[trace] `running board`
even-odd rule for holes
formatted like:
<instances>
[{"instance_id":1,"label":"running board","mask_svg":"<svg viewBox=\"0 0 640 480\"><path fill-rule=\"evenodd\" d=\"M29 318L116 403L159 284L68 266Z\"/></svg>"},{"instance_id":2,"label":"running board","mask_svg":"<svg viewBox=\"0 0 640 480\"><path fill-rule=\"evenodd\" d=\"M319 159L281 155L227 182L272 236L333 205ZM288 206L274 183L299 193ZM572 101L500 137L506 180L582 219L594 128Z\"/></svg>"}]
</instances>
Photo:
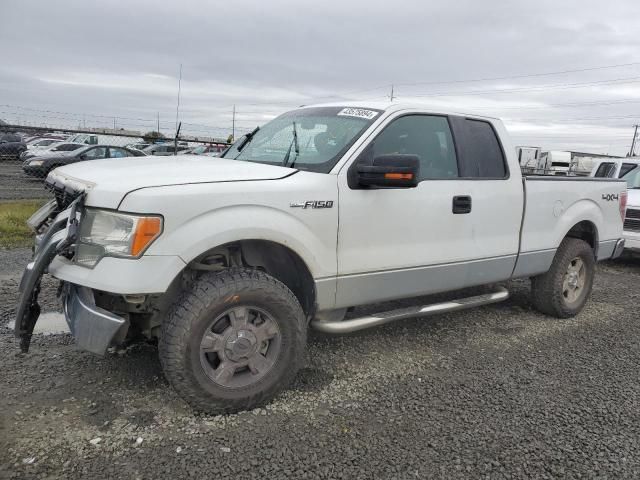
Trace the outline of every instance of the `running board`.
<instances>
[{"instance_id":1,"label":"running board","mask_svg":"<svg viewBox=\"0 0 640 480\"><path fill-rule=\"evenodd\" d=\"M393 321L410 318L426 316L434 314L451 312L494 303L500 302L508 299L509 293L507 289L499 286L494 292L486 294L464 298L458 300L393 310L363 317L345 320L333 321L312 320L311 325L313 329L324 333L337 334L342 334L349 333L385 324Z\"/></svg>"}]
</instances>

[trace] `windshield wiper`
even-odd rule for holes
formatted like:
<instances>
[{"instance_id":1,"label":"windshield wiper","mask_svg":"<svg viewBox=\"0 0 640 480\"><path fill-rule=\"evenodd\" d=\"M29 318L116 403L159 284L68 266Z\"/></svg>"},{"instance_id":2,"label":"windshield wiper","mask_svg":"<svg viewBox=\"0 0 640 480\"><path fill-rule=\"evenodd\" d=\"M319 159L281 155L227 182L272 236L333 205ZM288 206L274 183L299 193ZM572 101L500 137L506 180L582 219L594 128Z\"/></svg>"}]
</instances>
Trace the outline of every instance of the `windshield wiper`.
<instances>
[{"instance_id":1,"label":"windshield wiper","mask_svg":"<svg viewBox=\"0 0 640 480\"><path fill-rule=\"evenodd\" d=\"M294 120L293 125L293 138L291 143L283 160L282 166L286 167L288 164L292 147L294 147L295 151L295 156L290 166L292 168L299 154L299 148L297 130L296 126L296 122Z\"/></svg>"},{"instance_id":2,"label":"windshield wiper","mask_svg":"<svg viewBox=\"0 0 640 480\"><path fill-rule=\"evenodd\" d=\"M238 158L238 157L242 151L251 141L255 135L260 129L259 125L253 131L245 135L244 139L242 140L241 141L237 148L238 155L234 158Z\"/></svg>"}]
</instances>

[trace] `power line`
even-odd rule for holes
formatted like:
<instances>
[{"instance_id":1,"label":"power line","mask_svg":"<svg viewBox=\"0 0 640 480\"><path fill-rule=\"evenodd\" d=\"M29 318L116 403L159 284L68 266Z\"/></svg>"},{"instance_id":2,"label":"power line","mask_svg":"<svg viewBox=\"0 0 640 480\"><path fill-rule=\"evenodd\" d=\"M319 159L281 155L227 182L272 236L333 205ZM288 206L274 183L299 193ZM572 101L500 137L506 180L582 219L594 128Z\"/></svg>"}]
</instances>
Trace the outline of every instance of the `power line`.
<instances>
[{"instance_id":1,"label":"power line","mask_svg":"<svg viewBox=\"0 0 640 480\"><path fill-rule=\"evenodd\" d=\"M504 117L502 118L513 120L535 122L546 122L553 121L551 122L566 121L599 121L603 120L624 119L636 119L640 118L640 115L620 115L616 116L609 116L587 117L559 118L554 117L544 118L527 118L517 117L513 118L509 117Z\"/></svg>"},{"instance_id":2,"label":"power line","mask_svg":"<svg viewBox=\"0 0 640 480\"><path fill-rule=\"evenodd\" d=\"M564 89L579 88L587 86L618 84L636 83L640 82L640 76L628 77L616 79L589 82L569 83L546 85L527 87L522 87L502 89L493 89L480 91L476 90L466 91L436 92L425 94L415 94L407 93L406 96L419 98L424 97L449 96L484 95L489 94L512 93L517 93L527 91L537 91L555 89Z\"/></svg>"},{"instance_id":3,"label":"power line","mask_svg":"<svg viewBox=\"0 0 640 480\"><path fill-rule=\"evenodd\" d=\"M402 82L404 83L393 82L394 86L440 85L482 82L539 77L559 75L573 73L578 73L634 66L640 65L640 62L628 62L630 63L597 66L547 72L542 72L493 77L478 78L472 79L458 79L438 81L412 82ZM347 97L354 94L361 93L390 88L392 83L369 88L349 91L327 96L316 96L305 94L300 94L308 98L297 101L275 102L257 102L242 104L248 106L273 105L289 105L316 100ZM232 105L225 105L218 108L230 108Z\"/></svg>"},{"instance_id":4,"label":"power line","mask_svg":"<svg viewBox=\"0 0 640 480\"><path fill-rule=\"evenodd\" d=\"M396 83L397 86L433 85L443 84L466 83L504 80L536 77L560 75L562 74L575 73L608 69L640 65L639 61L630 63L611 65L591 67L576 69L548 72L524 74L508 76L479 78L477 79L468 79L441 81L420 82L408 83Z\"/></svg>"},{"instance_id":5,"label":"power line","mask_svg":"<svg viewBox=\"0 0 640 480\"><path fill-rule=\"evenodd\" d=\"M551 107L571 107L594 106L602 106L632 103L640 103L640 98L632 98L630 99L622 99L613 101L609 100L581 102L562 103L554 104L547 104L535 106L494 106L474 107L473 110L528 110L547 109Z\"/></svg>"}]
</instances>

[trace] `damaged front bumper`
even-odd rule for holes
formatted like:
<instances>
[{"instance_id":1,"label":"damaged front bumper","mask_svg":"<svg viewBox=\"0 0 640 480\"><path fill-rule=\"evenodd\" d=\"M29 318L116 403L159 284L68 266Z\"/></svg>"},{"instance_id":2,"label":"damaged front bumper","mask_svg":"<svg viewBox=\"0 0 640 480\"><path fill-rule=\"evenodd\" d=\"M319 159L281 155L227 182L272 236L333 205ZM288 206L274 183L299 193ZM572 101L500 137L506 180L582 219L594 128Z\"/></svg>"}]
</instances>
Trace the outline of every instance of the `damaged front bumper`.
<instances>
[{"instance_id":1,"label":"damaged front bumper","mask_svg":"<svg viewBox=\"0 0 640 480\"><path fill-rule=\"evenodd\" d=\"M71 284L66 284L63 290L64 298L63 302L65 318L78 346L83 349L103 356L107 349L116 338L123 339L128 329L128 323L125 319L106 310L96 306L92 289Z\"/></svg>"},{"instance_id":2,"label":"damaged front bumper","mask_svg":"<svg viewBox=\"0 0 640 480\"><path fill-rule=\"evenodd\" d=\"M70 256L70 250L76 242L80 212L85 197L80 196L65 210L57 215L46 231L37 237L34 258L26 267L20 283L18 304L16 309L15 334L19 339L22 352L28 352L34 327L40 314L38 299L42 277L47 271L49 265L57 255ZM115 338L121 338L127 333L128 321L95 305L93 290L65 282L62 292L65 317L71 331L80 347L97 354L103 354ZM50 203L38 211L28 222L37 232L55 213L55 207Z\"/></svg>"},{"instance_id":3,"label":"damaged front bumper","mask_svg":"<svg viewBox=\"0 0 640 480\"><path fill-rule=\"evenodd\" d=\"M76 216L78 203L82 198L81 196L71 207L57 215L46 232L37 238L35 251L33 260L25 268L19 287L19 296L14 329L16 335L19 339L22 352L28 352L33 330L40 314L40 308L38 300L42 276L46 273L47 268L55 256L65 251L74 242L77 231L77 220ZM42 223L49 219L45 212L50 215L54 213L53 207L48 204L31 217L41 216L46 217Z\"/></svg>"}]
</instances>

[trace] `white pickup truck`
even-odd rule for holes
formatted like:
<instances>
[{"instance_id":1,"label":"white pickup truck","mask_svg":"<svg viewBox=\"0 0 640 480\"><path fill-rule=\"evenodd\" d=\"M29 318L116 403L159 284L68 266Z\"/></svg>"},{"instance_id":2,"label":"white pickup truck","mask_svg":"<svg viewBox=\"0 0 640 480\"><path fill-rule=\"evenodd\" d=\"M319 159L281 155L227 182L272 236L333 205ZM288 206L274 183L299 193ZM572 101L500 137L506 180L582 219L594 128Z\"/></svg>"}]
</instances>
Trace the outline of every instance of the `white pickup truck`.
<instances>
[{"instance_id":1,"label":"white pickup truck","mask_svg":"<svg viewBox=\"0 0 640 480\"><path fill-rule=\"evenodd\" d=\"M502 286L473 297L344 319L350 307L531 277L533 304L543 313L564 319L580 312L591 293L596 261L616 257L623 249L622 231L626 194L626 182L614 179L555 177L522 177L513 146L500 120L387 103L379 105L326 105L303 107L284 114L239 140L219 159L196 157L133 158L88 162L57 168L46 180L57 196L29 220L37 234L34 260L27 266L21 283L15 330L26 352L40 310L36 300L44 272L62 281L62 299L67 320L79 347L101 354L110 346L139 334L158 339L160 360L169 383L196 409L219 413L254 407L269 400L291 380L303 361L308 327L327 333L346 333L408 317L417 317L500 301L509 295Z\"/></svg>"}]
</instances>

